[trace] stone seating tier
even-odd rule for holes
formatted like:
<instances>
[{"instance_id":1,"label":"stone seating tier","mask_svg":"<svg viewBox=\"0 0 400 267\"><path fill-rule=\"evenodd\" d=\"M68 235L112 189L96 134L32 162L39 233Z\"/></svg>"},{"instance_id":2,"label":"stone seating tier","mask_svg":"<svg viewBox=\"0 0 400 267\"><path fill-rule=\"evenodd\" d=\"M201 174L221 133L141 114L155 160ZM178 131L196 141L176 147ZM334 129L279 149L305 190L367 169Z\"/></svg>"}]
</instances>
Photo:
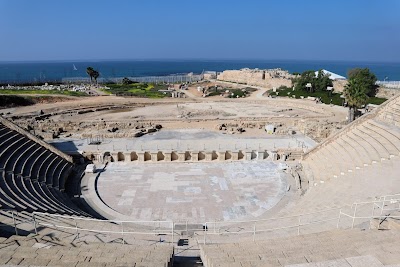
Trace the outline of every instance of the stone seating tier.
<instances>
[{"instance_id":1,"label":"stone seating tier","mask_svg":"<svg viewBox=\"0 0 400 267\"><path fill-rule=\"evenodd\" d=\"M74 215L87 215L73 204L67 196L58 190L63 190L66 181L72 170L73 164L34 140L22 134L22 128L17 131L6 126L0 123L0 202L1 208L21 211L25 210L29 212L36 211Z\"/></svg>"},{"instance_id":2,"label":"stone seating tier","mask_svg":"<svg viewBox=\"0 0 400 267\"><path fill-rule=\"evenodd\" d=\"M309 155L305 160L304 164L308 165L313 173L314 179L313 184L328 181L333 178L336 178L376 163L396 157L400 156L400 131L394 127L383 122L372 119L360 124L343 134L338 136L335 140L326 144L320 149Z\"/></svg>"},{"instance_id":3,"label":"stone seating tier","mask_svg":"<svg viewBox=\"0 0 400 267\"><path fill-rule=\"evenodd\" d=\"M400 231L394 230L387 231L369 230L365 231L355 230L336 230L306 235L302 235L285 238L274 239L262 241L221 244L200 245L201 255L204 266L210 267L247 266L285 266L297 264L304 264L320 262L331 260L342 260L349 258L360 256L373 256L384 265L395 264L399 264L400 245L397 240L400 236ZM319 265L309 265L312 266L321 266Z\"/></svg>"},{"instance_id":4,"label":"stone seating tier","mask_svg":"<svg viewBox=\"0 0 400 267\"><path fill-rule=\"evenodd\" d=\"M9 237L0 239L0 265L11 266L74 266L78 267L82 266L150 266L171 267L173 263L173 246L165 244L154 244L150 246L106 243L102 243L66 242L56 238L47 236L34 236L30 237L16 236Z\"/></svg>"}]
</instances>

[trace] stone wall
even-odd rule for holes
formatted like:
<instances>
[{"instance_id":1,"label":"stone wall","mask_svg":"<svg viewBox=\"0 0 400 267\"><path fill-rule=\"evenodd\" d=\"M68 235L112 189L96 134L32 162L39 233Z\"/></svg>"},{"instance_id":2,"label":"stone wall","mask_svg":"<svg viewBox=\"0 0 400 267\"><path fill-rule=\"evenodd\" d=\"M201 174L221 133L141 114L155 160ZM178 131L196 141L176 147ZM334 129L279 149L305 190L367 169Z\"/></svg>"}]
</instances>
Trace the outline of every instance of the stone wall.
<instances>
[{"instance_id":1,"label":"stone wall","mask_svg":"<svg viewBox=\"0 0 400 267\"><path fill-rule=\"evenodd\" d=\"M177 151L115 151L111 152L107 151L85 151L81 154L86 158L94 163L117 162L196 162L228 161L262 161L266 160L275 161L289 161L300 160L304 153L304 149L294 148L292 149L281 149L277 151L263 150L235 150L237 151L226 150L222 151L216 150L190 151L191 150Z\"/></svg>"},{"instance_id":2,"label":"stone wall","mask_svg":"<svg viewBox=\"0 0 400 267\"><path fill-rule=\"evenodd\" d=\"M291 79L295 77L288 72L280 69L270 69L266 70L252 69L243 69L239 70L226 70L218 75L217 79L223 81L239 83L248 85L253 86L257 86L266 88L271 89L274 87L286 86L291 87L292 83Z\"/></svg>"},{"instance_id":3,"label":"stone wall","mask_svg":"<svg viewBox=\"0 0 400 267\"><path fill-rule=\"evenodd\" d=\"M334 92L343 92L344 89L347 84L347 80L334 80L333 82Z\"/></svg>"}]
</instances>

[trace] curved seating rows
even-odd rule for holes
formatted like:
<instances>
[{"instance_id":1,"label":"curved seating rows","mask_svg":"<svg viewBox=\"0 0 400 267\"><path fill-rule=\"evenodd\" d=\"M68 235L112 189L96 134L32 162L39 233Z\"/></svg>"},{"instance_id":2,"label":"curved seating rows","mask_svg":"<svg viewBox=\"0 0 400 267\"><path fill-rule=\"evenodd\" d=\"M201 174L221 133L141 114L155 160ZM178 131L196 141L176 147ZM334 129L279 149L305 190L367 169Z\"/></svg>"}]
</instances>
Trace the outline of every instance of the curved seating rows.
<instances>
[{"instance_id":1,"label":"curved seating rows","mask_svg":"<svg viewBox=\"0 0 400 267\"><path fill-rule=\"evenodd\" d=\"M374 230L361 231L357 230L337 230L306 235L252 242L238 242L226 244L212 244L200 245L200 253L204 266L216 267L271 266L348 266L382 266L386 265L397 266L400 262L398 255L400 250L400 246L397 241L400 235L399 230L391 230L386 232ZM371 261L366 261L372 257L376 257L375 262Z\"/></svg>"},{"instance_id":2,"label":"curved seating rows","mask_svg":"<svg viewBox=\"0 0 400 267\"><path fill-rule=\"evenodd\" d=\"M31 212L35 211L75 215L87 215L73 204L64 191L65 183L71 172L73 167L72 163L54 153L27 137L11 129L0 123L0 207L4 209L12 209Z\"/></svg>"},{"instance_id":3,"label":"curved seating rows","mask_svg":"<svg viewBox=\"0 0 400 267\"><path fill-rule=\"evenodd\" d=\"M337 138L326 144L320 149L308 156L304 163L310 167L314 175L313 186L319 183L323 183L329 180L355 171L361 168L387 160L400 155L400 132L391 125L386 122L375 119L371 119L360 124L338 136Z\"/></svg>"}]
</instances>

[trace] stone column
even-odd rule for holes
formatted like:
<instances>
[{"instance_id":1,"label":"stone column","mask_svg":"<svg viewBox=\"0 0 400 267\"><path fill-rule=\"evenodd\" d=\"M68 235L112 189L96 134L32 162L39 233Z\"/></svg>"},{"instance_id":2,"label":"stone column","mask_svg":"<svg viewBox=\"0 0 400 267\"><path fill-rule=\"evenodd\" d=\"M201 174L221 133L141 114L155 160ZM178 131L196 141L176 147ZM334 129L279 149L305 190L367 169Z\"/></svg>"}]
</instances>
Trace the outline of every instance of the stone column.
<instances>
[{"instance_id":1,"label":"stone column","mask_svg":"<svg viewBox=\"0 0 400 267\"><path fill-rule=\"evenodd\" d=\"M170 162L171 160L171 156L172 152L170 151L166 151L164 154L164 159L166 162Z\"/></svg>"},{"instance_id":2,"label":"stone column","mask_svg":"<svg viewBox=\"0 0 400 267\"><path fill-rule=\"evenodd\" d=\"M278 160L277 159L277 152L275 151L271 151L270 150L268 159L274 161Z\"/></svg>"},{"instance_id":3,"label":"stone column","mask_svg":"<svg viewBox=\"0 0 400 267\"><path fill-rule=\"evenodd\" d=\"M224 151L225 152L219 152L218 153L217 152L218 156L219 161L225 161L226 159L226 152Z\"/></svg>"},{"instance_id":4,"label":"stone column","mask_svg":"<svg viewBox=\"0 0 400 267\"><path fill-rule=\"evenodd\" d=\"M250 151L251 152L247 151L242 153L245 153L245 159L249 161L252 160L252 152Z\"/></svg>"},{"instance_id":5,"label":"stone column","mask_svg":"<svg viewBox=\"0 0 400 267\"><path fill-rule=\"evenodd\" d=\"M153 162L157 162L158 160L158 155L157 157L158 152L151 152L151 161Z\"/></svg>"},{"instance_id":6,"label":"stone column","mask_svg":"<svg viewBox=\"0 0 400 267\"><path fill-rule=\"evenodd\" d=\"M210 152L205 152L205 161L212 161L212 151L208 151Z\"/></svg>"},{"instance_id":7,"label":"stone column","mask_svg":"<svg viewBox=\"0 0 400 267\"><path fill-rule=\"evenodd\" d=\"M185 160L185 152L177 152L178 156L178 161L180 162L184 162Z\"/></svg>"},{"instance_id":8,"label":"stone column","mask_svg":"<svg viewBox=\"0 0 400 267\"><path fill-rule=\"evenodd\" d=\"M232 153L232 158L231 159L235 161L238 160L239 160L239 151L234 151L230 152Z\"/></svg>"},{"instance_id":9,"label":"stone column","mask_svg":"<svg viewBox=\"0 0 400 267\"><path fill-rule=\"evenodd\" d=\"M258 151L258 158L256 159L260 160L264 160L265 158L265 151Z\"/></svg>"},{"instance_id":10,"label":"stone column","mask_svg":"<svg viewBox=\"0 0 400 267\"><path fill-rule=\"evenodd\" d=\"M130 153L124 153L124 161L126 162L130 162L131 161L131 157Z\"/></svg>"},{"instance_id":11,"label":"stone column","mask_svg":"<svg viewBox=\"0 0 400 267\"><path fill-rule=\"evenodd\" d=\"M138 160L140 162L144 162L145 160L145 155L144 157L145 152L141 151L139 152L137 152Z\"/></svg>"},{"instance_id":12,"label":"stone column","mask_svg":"<svg viewBox=\"0 0 400 267\"><path fill-rule=\"evenodd\" d=\"M197 162L198 161L198 157L199 151L192 151L191 154L192 161Z\"/></svg>"}]
</instances>

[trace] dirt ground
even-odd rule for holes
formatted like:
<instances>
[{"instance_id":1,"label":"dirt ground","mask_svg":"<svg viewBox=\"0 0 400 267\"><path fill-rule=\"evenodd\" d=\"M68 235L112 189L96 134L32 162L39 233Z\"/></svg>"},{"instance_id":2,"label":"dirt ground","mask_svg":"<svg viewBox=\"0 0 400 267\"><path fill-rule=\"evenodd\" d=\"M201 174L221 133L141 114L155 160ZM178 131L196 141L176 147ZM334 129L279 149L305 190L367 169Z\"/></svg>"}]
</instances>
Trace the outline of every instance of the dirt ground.
<instances>
[{"instance_id":1,"label":"dirt ground","mask_svg":"<svg viewBox=\"0 0 400 267\"><path fill-rule=\"evenodd\" d=\"M55 122L69 122L73 123L90 122L149 122L162 125L165 129L206 129L214 131L221 131L221 126L226 126L223 130L232 133L239 133L228 125L247 128L240 134L257 136L266 134L260 125L269 123L280 124L286 124L295 126L301 124L301 128L307 128L308 123L315 124L319 122L335 129L337 125L342 125L346 119L347 109L342 107L317 104L313 101L284 98L271 98L263 96L266 89L260 89L252 93L249 97L237 99L231 99L218 96L203 98L195 85L185 90L187 98L148 99L142 98L128 98L113 96L104 96L72 98L62 102L41 104L0 110L7 117L14 117L18 124L18 116L22 116L19 121L26 121L29 116L34 117L39 114L48 114L46 119ZM91 112L80 114L77 110L92 109Z\"/></svg>"}]
</instances>

